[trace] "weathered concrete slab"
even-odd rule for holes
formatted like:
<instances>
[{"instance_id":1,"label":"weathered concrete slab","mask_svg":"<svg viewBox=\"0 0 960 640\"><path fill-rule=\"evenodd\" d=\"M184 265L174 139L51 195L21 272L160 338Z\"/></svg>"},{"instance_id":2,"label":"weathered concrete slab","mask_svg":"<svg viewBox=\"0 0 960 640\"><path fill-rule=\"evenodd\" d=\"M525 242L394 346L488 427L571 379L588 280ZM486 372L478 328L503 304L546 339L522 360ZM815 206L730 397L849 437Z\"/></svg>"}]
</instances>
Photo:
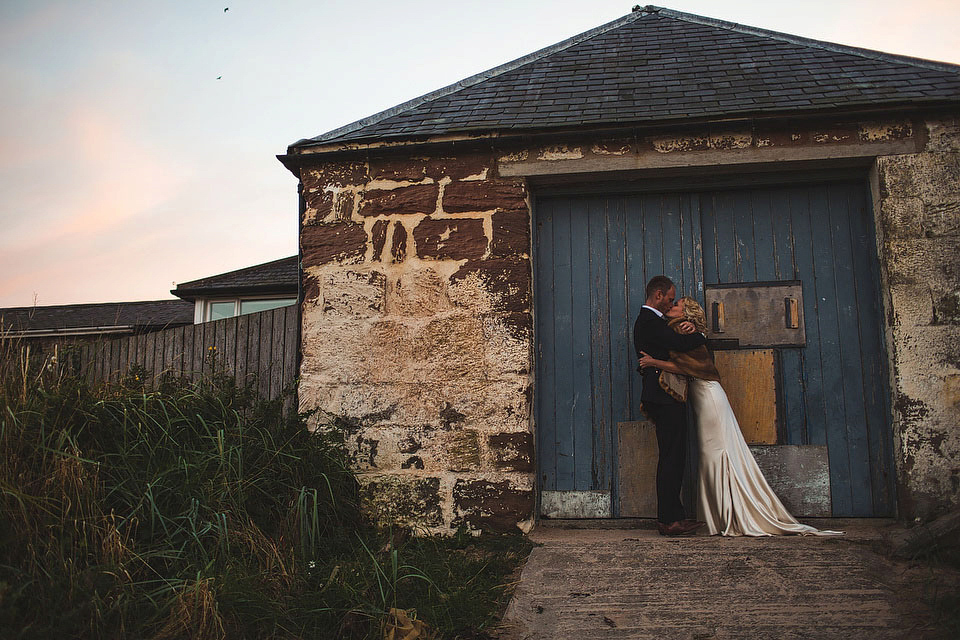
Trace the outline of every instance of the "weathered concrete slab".
<instances>
[{"instance_id":1,"label":"weathered concrete slab","mask_svg":"<svg viewBox=\"0 0 960 640\"><path fill-rule=\"evenodd\" d=\"M663 538L650 528L602 529L538 527L530 537L541 545L533 550L506 614L500 636L503 640L573 638L668 638L672 639L853 638L939 638L921 601L910 601L902 588L905 570L874 552L871 545L879 545L889 521L835 521L811 522L820 527L844 527L849 534L843 538L787 537L765 538L725 538L700 535L688 538Z\"/></svg>"}]
</instances>

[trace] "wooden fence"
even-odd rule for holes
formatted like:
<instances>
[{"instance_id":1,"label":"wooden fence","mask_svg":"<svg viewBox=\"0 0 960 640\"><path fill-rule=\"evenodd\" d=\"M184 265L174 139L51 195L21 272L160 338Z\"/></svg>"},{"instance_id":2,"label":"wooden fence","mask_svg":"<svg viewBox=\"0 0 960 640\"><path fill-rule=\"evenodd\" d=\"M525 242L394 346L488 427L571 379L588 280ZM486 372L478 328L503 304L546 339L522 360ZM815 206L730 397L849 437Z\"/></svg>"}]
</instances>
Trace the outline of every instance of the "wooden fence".
<instances>
[{"instance_id":1,"label":"wooden fence","mask_svg":"<svg viewBox=\"0 0 960 640\"><path fill-rule=\"evenodd\" d=\"M239 384L254 384L261 398L274 399L297 378L299 339L299 306L293 305L272 310L199 324L85 344L80 349L80 366L90 382L118 381L128 374L135 365L143 368L146 375L156 379L166 374L195 380L216 373L233 374Z\"/></svg>"}]
</instances>

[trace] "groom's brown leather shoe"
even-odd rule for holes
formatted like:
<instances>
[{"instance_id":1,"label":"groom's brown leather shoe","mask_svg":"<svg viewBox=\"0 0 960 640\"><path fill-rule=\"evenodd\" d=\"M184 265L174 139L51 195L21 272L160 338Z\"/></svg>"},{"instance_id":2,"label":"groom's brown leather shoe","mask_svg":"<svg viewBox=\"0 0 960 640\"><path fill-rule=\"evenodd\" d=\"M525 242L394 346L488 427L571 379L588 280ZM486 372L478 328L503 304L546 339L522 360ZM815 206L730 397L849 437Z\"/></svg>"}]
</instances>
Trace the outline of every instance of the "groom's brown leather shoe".
<instances>
[{"instance_id":1,"label":"groom's brown leather shoe","mask_svg":"<svg viewBox=\"0 0 960 640\"><path fill-rule=\"evenodd\" d=\"M667 524L657 522L659 535L670 536L679 536L692 534L698 528L706 524L698 521L684 520L685 521L677 521Z\"/></svg>"}]
</instances>

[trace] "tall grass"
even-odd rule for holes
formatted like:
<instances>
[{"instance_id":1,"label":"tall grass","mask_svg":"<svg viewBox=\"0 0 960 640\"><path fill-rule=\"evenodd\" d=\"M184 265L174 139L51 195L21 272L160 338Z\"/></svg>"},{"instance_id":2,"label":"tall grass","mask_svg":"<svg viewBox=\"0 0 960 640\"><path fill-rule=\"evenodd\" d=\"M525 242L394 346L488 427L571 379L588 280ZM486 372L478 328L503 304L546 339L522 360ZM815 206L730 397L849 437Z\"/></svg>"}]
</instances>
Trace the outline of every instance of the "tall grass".
<instances>
[{"instance_id":1,"label":"tall grass","mask_svg":"<svg viewBox=\"0 0 960 640\"><path fill-rule=\"evenodd\" d=\"M264 403L223 375L196 383L169 379L150 389L140 372L132 371L120 385L92 389L59 362L28 357L25 349L0 342L0 411L0 636L15 638L290 638L377 637L390 608L414 610L444 637L475 637L494 622L508 590L503 581L530 548L524 539L453 537L398 540L367 525L357 506L358 487L343 442L343 431L332 424L316 430L306 429L304 415L282 415L282 400Z\"/></svg>"}]
</instances>

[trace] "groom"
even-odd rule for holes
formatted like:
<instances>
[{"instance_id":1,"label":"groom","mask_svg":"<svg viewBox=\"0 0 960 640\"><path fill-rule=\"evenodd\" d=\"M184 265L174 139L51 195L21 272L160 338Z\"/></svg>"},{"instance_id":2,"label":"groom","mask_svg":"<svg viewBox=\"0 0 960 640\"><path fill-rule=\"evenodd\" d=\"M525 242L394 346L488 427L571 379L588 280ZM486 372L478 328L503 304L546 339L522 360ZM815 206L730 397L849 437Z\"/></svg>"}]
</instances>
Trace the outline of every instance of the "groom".
<instances>
[{"instance_id":1,"label":"groom","mask_svg":"<svg viewBox=\"0 0 960 640\"><path fill-rule=\"evenodd\" d=\"M641 369L643 384L641 399L643 410L655 424L659 454L656 480L658 505L658 530L661 535L684 535L692 533L705 523L687 519L680 497L680 493L686 458L687 436L686 407L661 388L659 381L661 370L654 368ZM634 343L639 358L642 352L661 360L669 360L669 351L685 352L704 344L706 340L702 334L695 332L692 324L682 329L687 335L678 334L669 327L663 315L675 304L676 290L673 282L665 276L659 275L652 278L646 286L646 300L637 318L634 328Z\"/></svg>"}]
</instances>

